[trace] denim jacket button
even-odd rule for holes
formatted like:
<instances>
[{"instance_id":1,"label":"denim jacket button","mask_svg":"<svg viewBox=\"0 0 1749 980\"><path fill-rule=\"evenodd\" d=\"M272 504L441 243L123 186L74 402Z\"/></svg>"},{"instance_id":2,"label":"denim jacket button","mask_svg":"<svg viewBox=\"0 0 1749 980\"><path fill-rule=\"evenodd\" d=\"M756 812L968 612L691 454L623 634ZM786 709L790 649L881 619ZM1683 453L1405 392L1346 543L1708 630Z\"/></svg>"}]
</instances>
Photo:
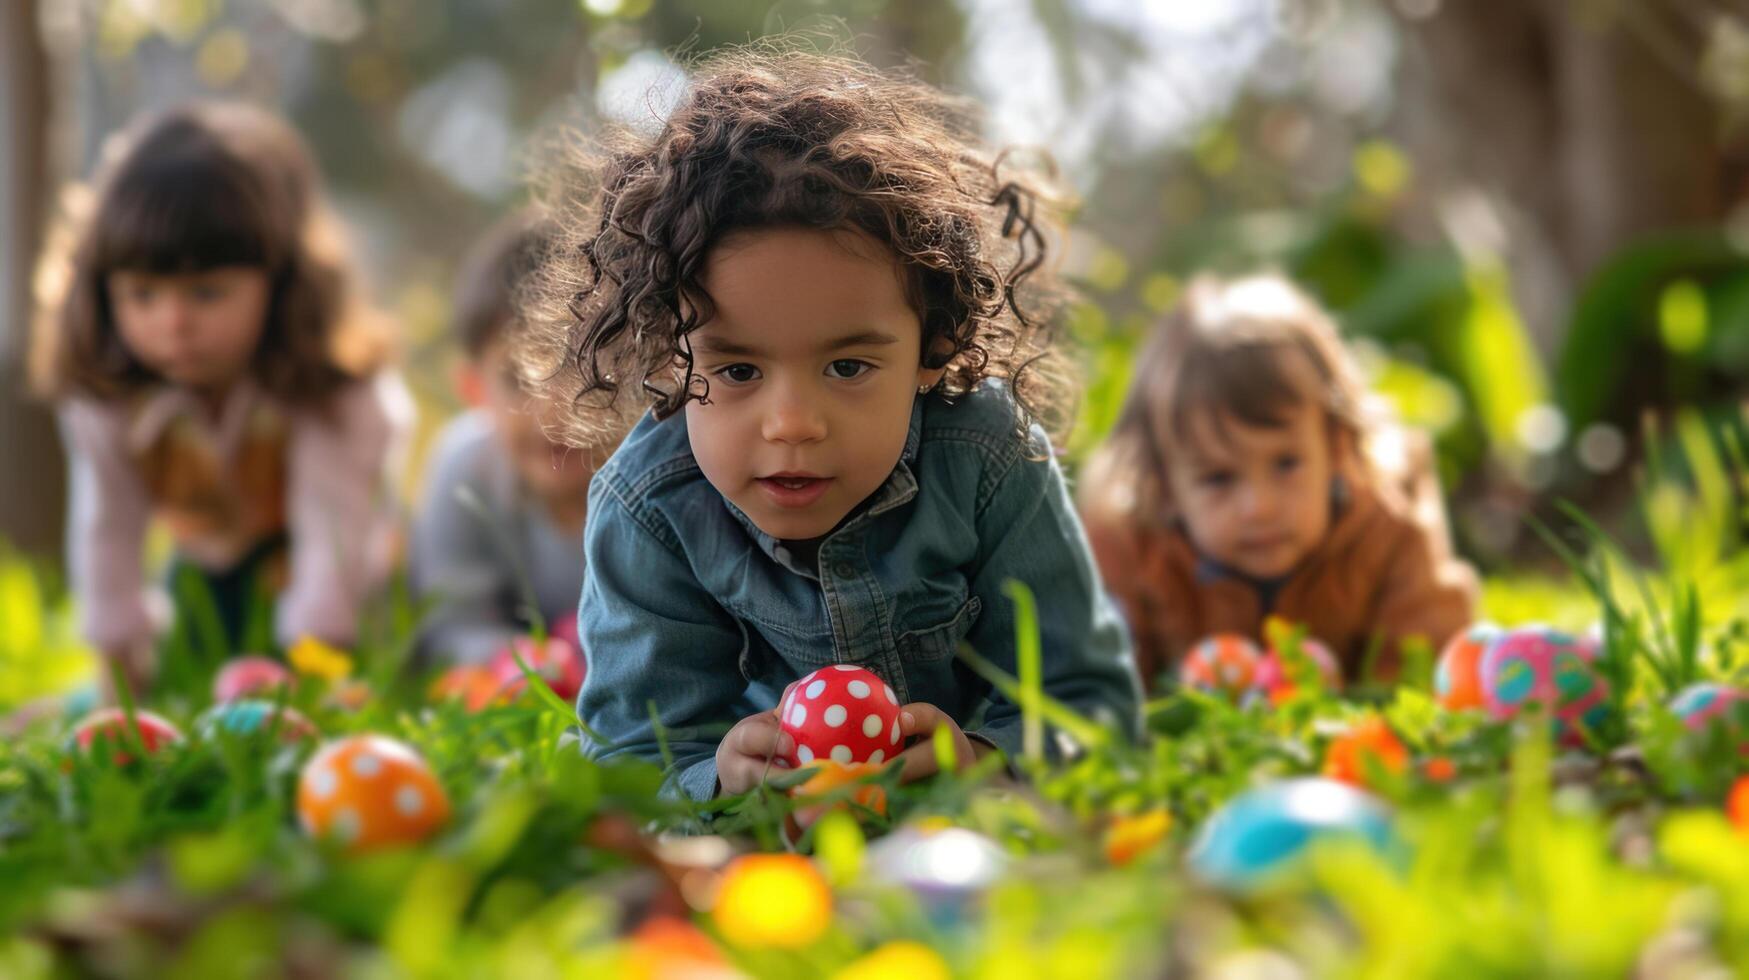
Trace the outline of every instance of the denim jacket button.
<instances>
[{"instance_id":1,"label":"denim jacket button","mask_svg":"<svg viewBox=\"0 0 1749 980\"><path fill-rule=\"evenodd\" d=\"M834 573L840 577L849 577L855 574L855 569L849 562L839 562L834 565L833 569Z\"/></svg>"}]
</instances>

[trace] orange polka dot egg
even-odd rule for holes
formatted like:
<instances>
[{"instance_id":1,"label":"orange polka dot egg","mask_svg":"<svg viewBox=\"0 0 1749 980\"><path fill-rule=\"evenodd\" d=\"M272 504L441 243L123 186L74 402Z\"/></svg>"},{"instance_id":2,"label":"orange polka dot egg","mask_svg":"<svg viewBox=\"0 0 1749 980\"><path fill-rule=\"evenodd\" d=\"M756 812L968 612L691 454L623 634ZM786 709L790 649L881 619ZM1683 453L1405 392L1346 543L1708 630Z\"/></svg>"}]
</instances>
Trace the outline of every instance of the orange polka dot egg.
<instances>
[{"instance_id":1,"label":"orange polka dot egg","mask_svg":"<svg viewBox=\"0 0 1749 980\"><path fill-rule=\"evenodd\" d=\"M306 764L300 775L296 805L302 829L313 837L331 840L353 853L418 842L441 829L449 820L451 803L426 761L407 744L382 735L360 734L328 742Z\"/></svg>"}]
</instances>

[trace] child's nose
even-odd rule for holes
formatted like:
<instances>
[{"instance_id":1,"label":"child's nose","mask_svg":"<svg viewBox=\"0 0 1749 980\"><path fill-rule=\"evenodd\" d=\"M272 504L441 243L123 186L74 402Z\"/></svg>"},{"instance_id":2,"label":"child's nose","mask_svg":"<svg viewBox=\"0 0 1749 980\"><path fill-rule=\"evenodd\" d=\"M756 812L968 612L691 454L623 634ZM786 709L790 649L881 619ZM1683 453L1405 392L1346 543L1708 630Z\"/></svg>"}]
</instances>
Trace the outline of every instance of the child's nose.
<instances>
[{"instance_id":1,"label":"child's nose","mask_svg":"<svg viewBox=\"0 0 1749 980\"><path fill-rule=\"evenodd\" d=\"M825 417L802 394L791 388L780 388L774 395L774 399L766 412L762 427L762 435L768 441L784 443L802 443L821 440L826 435Z\"/></svg>"},{"instance_id":2,"label":"child's nose","mask_svg":"<svg viewBox=\"0 0 1749 980\"><path fill-rule=\"evenodd\" d=\"M194 319L192 305L179 297L169 296L159 300L154 310L159 328L165 333L180 340L185 340L193 333Z\"/></svg>"},{"instance_id":3,"label":"child's nose","mask_svg":"<svg viewBox=\"0 0 1749 980\"><path fill-rule=\"evenodd\" d=\"M1243 498L1245 516L1254 520L1262 520L1272 517L1277 504L1276 493L1267 487L1253 484L1246 487Z\"/></svg>"}]
</instances>

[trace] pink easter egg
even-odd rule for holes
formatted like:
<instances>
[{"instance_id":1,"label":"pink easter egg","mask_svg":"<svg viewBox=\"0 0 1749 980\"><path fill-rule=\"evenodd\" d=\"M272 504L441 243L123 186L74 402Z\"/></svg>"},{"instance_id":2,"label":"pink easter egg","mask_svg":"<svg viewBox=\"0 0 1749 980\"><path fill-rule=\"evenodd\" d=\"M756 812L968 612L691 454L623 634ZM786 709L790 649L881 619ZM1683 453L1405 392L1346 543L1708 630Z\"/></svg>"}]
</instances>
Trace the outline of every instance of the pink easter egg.
<instances>
[{"instance_id":1,"label":"pink easter egg","mask_svg":"<svg viewBox=\"0 0 1749 980\"><path fill-rule=\"evenodd\" d=\"M1719 682L1698 682L1683 689L1670 703L1670 710L1679 717L1690 731L1701 731L1713 723L1730 724L1733 705L1749 696L1740 689Z\"/></svg>"},{"instance_id":2,"label":"pink easter egg","mask_svg":"<svg viewBox=\"0 0 1749 980\"><path fill-rule=\"evenodd\" d=\"M1563 741L1573 745L1582 742L1580 724L1593 728L1604 719L1609 691L1607 680L1596 669L1597 648L1585 640L1547 626L1531 625L1510 629L1485 650L1481 660L1480 671L1483 704L1490 716L1499 721L1514 718L1528 705L1539 702L1548 706Z\"/></svg>"},{"instance_id":3,"label":"pink easter egg","mask_svg":"<svg viewBox=\"0 0 1749 980\"><path fill-rule=\"evenodd\" d=\"M293 684L293 675L282 663L264 656L250 655L228 661L215 676L213 684L213 700L222 703L249 697L271 697L275 689Z\"/></svg>"},{"instance_id":4,"label":"pink easter egg","mask_svg":"<svg viewBox=\"0 0 1749 980\"><path fill-rule=\"evenodd\" d=\"M1275 704L1292 695L1295 689L1294 673L1282 652L1272 649L1259 660L1253 681L1253 687ZM1299 649L1315 665L1322 690L1333 692L1340 690L1342 685L1341 668L1335 655L1327 646L1313 638L1305 637L1300 640Z\"/></svg>"}]
</instances>

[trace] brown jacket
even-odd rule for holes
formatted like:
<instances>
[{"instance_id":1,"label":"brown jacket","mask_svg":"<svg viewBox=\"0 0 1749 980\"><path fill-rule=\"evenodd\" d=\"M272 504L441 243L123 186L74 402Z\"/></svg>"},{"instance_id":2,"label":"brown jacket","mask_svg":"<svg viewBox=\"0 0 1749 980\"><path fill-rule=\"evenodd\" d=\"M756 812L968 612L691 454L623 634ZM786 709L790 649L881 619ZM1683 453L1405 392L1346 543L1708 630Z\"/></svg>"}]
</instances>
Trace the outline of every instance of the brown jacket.
<instances>
[{"instance_id":1,"label":"brown jacket","mask_svg":"<svg viewBox=\"0 0 1749 980\"><path fill-rule=\"evenodd\" d=\"M1146 528L1093 513L1086 514L1087 531L1106 586L1123 608L1134 636L1138 666L1145 686L1151 689L1199 639L1218 632L1236 632L1261 641L1263 619L1271 613L1307 627L1309 635L1327 644L1340 658L1347 681L1358 680L1368 648L1377 636L1376 678L1393 679L1400 667L1400 642L1414 635L1425 639L1436 649L1473 618L1477 589L1475 573L1452 553L1435 482L1425 469L1408 478L1354 491L1338 514L1325 540L1278 589L1268 610L1258 587L1203 560L1181 529Z\"/></svg>"}]
</instances>

